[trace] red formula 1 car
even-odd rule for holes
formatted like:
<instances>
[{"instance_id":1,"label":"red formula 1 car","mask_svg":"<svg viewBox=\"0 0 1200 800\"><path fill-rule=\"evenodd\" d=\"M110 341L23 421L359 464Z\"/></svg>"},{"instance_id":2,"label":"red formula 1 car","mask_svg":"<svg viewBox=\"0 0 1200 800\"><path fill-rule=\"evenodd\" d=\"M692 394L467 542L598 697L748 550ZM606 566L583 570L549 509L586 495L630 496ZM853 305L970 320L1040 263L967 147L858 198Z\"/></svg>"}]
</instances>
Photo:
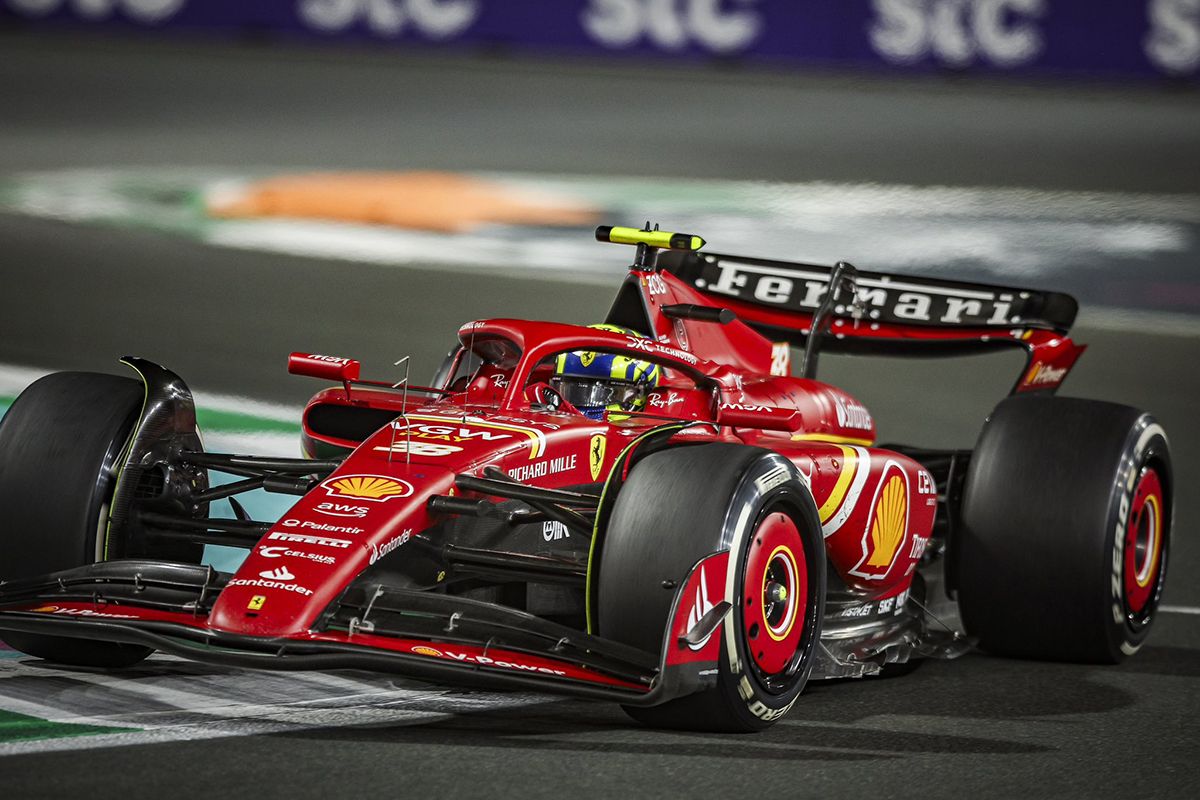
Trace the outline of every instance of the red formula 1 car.
<instances>
[{"instance_id":1,"label":"red formula 1 car","mask_svg":"<svg viewBox=\"0 0 1200 800\"><path fill-rule=\"evenodd\" d=\"M590 327L509 319L470 321L431 387L361 380L358 361L292 353L289 371L333 381L304 411L303 460L203 452L189 390L179 377L148 361L126 358L139 379L88 373L54 373L26 389L0 424L0 637L19 650L54 661L117 668L158 650L202 661L269 669L367 668L460 684L516 687L615 701L649 725L752 731L787 714L808 680L902 671L912 659L955 656L976 644L993 653L1088 662L1115 662L1138 650L1156 614L1169 552L1173 483L1166 435L1149 415L1121 405L1053 396L1083 349L1066 337L1077 305L1066 295L698 252L699 237L627 228L600 228L598 239L637 246L637 254L604 325ZM878 445L873 417L852 395L814 379L820 350L921 355L1018 346L1029 358L1010 395L996 406L971 452ZM235 495L252 489L294 494L297 502L274 524L248 519ZM204 544L241 545L249 554L234 575L200 565ZM960 612L962 629L953 633L927 610L937 601ZM229 499L236 519L213 518L208 505ZM796 376L788 365L791 345L804 349ZM210 486L210 470L235 477Z\"/></svg>"}]
</instances>

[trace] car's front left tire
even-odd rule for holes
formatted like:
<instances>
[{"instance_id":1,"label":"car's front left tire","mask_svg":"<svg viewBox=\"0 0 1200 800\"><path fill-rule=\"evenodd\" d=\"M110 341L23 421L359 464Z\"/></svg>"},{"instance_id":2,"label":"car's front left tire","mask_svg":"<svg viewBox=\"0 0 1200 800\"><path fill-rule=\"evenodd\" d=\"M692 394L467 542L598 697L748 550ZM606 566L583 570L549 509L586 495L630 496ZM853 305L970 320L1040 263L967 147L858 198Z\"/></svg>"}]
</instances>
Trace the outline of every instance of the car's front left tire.
<instances>
[{"instance_id":1,"label":"car's front left tire","mask_svg":"<svg viewBox=\"0 0 1200 800\"><path fill-rule=\"evenodd\" d=\"M0 579L30 577L89 564L106 558L108 513L123 455L143 405L145 391L140 381L106 374L63 371L43 377L22 391L0 422ZM153 650L136 645L8 631L0 637L13 648L33 656L65 664L111 668L130 666L146 658Z\"/></svg>"},{"instance_id":2,"label":"car's front left tire","mask_svg":"<svg viewBox=\"0 0 1200 800\"><path fill-rule=\"evenodd\" d=\"M654 727L737 732L764 730L788 712L804 688L815 659L824 609L826 572L824 545L815 504L794 467L783 457L759 448L722 443L674 448L649 455L635 465L617 497L601 549L597 611L600 635L656 653L661 649L676 585L707 555L728 549L732 563L733 585L726 594L733 606L723 625L716 683L713 688L648 707L626 706L629 715Z\"/></svg>"}]
</instances>

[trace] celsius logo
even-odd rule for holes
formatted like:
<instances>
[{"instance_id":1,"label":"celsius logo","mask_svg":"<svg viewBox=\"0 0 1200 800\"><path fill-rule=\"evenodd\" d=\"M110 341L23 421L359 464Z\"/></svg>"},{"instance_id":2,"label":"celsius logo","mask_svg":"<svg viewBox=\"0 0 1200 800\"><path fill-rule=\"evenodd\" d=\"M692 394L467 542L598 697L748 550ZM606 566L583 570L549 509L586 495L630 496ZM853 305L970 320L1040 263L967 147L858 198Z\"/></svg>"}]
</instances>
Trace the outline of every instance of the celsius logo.
<instances>
[{"instance_id":1,"label":"celsius logo","mask_svg":"<svg viewBox=\"0 0 1200 800\"><path fill-rule=\"evenodd\" d=\"M735 52L745 49L759 37L763 29L763 20L755 9L758 0L690 0L684 3L677 0L591 0L581 18L584 30L594 39L607 46L621 48L634 46L644 39L664 50L682 50L692 44L717 53Z\"/></svg>"},{"instance_id":2,"label":"celsius logo","mask_svg":"<svg viewBox=\"0 0 1200 800\"><path fill-rule=\"evenodd\" d=\"M144 23L158 23L175 15L184 5L187 0L67 0L64 4L64 0L8 0L8 6L18 13L28 16L44 16L53 13L65 4L80 16L92 20L106 19L118 10L134 21Z\"/></svg>"},{"instance_id":3,"label":"celsius logo","mask_svg":"<svg viewBox=\"0 0 1200 800\"><path fill-rule=\"evenodd\" d=\"M1014 67L1034 61L1043 51L1043 38L1035 21L1046 12L1047 0L872 0L876 15L869 30L871 45L886 60L901 64L913 63L931 55L940 63L953 67L966 67L981 59L999 67Z\"/></svg>"},{"instance_id":4,"label":"celsius logo","mask_svg":"<svg viewBox=\"0 0 1200 800\"><path fill-rule=\"evenodd\" d=\"M475 22L480 13L480 0L299 0L297 11L302 22L315 29L327 32L341 32L362 20L373 33L383 36L397 36L407 29L430 38L445 39L462 33Z\"/></svg>"}]
</instances>

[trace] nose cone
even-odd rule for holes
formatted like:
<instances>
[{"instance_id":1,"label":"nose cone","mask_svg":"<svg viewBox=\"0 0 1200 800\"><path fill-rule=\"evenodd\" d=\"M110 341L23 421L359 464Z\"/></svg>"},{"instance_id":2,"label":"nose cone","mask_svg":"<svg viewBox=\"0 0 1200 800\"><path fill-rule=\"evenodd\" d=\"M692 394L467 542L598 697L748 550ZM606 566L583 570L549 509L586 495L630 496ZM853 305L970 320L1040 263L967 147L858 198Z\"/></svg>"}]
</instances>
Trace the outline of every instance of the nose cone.
<instances>
[{"instance_id":1,"label":"nose cone","mask_svg":"<svg viewBox=\"0 0 1200 800\"><path fill-rule=\"evenodd\" d=\"M370 450L359 449L341 468L298 501L257 544L216 601L209 618L210 627L240 634L267 637L299 635L309 630L320 615L360 573L384 554L403 553L403 547L415 533L426 530L432 523L425 506L430 495L448 493L453 486L454 470L419 463L379 458Z\"/></svg>"}]
</instances>

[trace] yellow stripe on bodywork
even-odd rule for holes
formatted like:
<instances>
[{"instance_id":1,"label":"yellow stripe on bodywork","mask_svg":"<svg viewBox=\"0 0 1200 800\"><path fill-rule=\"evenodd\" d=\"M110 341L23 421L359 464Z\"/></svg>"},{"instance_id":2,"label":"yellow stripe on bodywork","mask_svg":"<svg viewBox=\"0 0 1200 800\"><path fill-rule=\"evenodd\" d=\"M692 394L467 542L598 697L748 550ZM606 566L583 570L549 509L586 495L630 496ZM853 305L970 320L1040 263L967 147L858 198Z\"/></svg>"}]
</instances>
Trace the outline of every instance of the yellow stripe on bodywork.
<instances>
[{"instance_id":1,"label":"yellow stripe on bodywork","mask_svg":"<svg viewBox=\"0 0 1200 800\"><path fill-rule=\"evenodd\" d=\"M859 437L851 437L833 434L815 433L798 433L791 436L791 441L807 441L824 443L869 446L873 444L873 440Z\"/></svg>"},{"instance_id":2,"label":"yellow stripe on bodywork","mask_svg":"<svg viewBox=\"0 0 1200 800\"><path fill-rule=\"evenodd\" d=\"M829 520L840 505L846 494L858 466L858 456L852 448L838 445L843 455L843 466L833 489L829 496L819 509L819 517L822 525Z\"/></svg>"}]
</instances>

